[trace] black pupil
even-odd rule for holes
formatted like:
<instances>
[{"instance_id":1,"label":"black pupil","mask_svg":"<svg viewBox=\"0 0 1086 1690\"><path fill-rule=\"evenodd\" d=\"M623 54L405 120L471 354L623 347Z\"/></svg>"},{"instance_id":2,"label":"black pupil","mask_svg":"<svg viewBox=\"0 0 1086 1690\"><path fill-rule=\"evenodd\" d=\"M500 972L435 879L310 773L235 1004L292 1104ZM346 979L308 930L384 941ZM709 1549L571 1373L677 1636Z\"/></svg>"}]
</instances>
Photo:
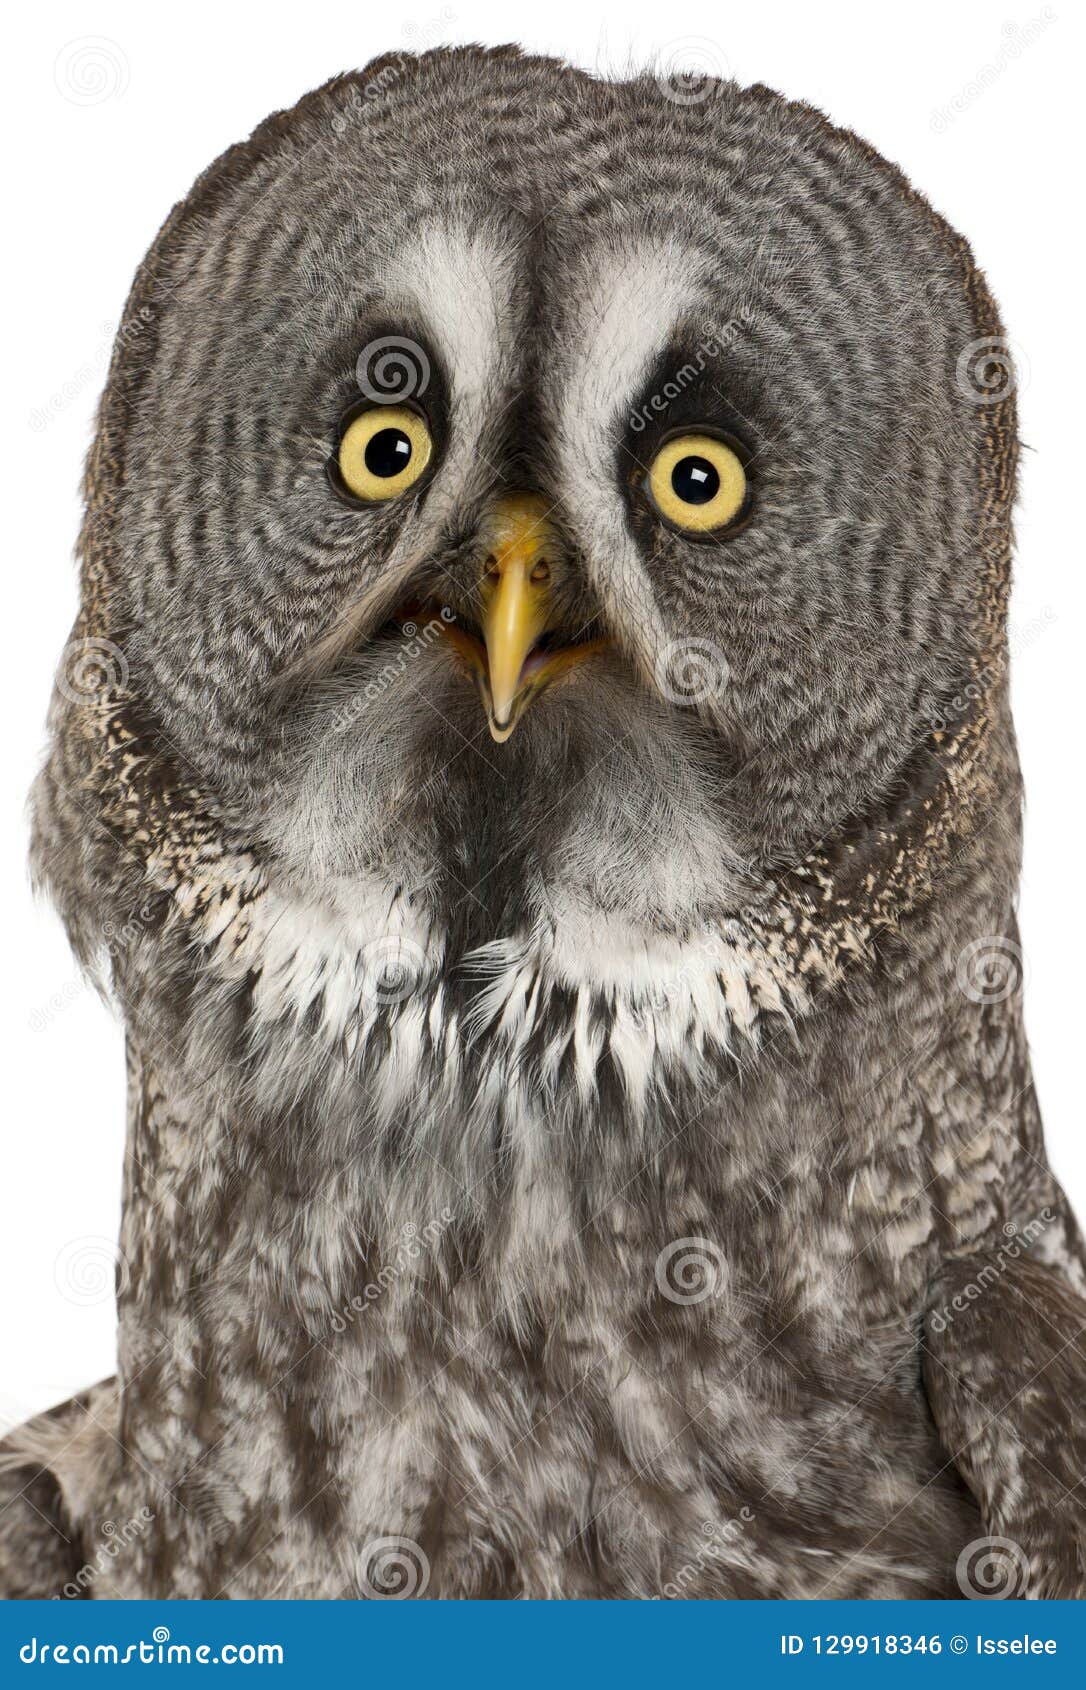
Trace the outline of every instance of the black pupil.
<instances>
[{"instance_id":1,"label":"black pupil","mask_svg":"<svg viewBox=\"0 0 1086 1690\"><path fill-rule=\"evenodd\" d=\"M409 464L412 452L412 445L408 436L400 428L388 427L376 432L366 445L364 456L366 467L373 475L383 478L393 477L401 473Z\"/></svg>"},{"instance_id":2,"label":"black pupil","mask_svg":"<svg viewBox=\"0 0 1086 1690\"><path fill-rule=\"evenodd\" d=\"M674 492L683 502L694 505L706 504L715 497L720 487L719 473L710 461L698 456L688 456L679 460L673 468L671 480Z\"/></svg>"}]
</instances>

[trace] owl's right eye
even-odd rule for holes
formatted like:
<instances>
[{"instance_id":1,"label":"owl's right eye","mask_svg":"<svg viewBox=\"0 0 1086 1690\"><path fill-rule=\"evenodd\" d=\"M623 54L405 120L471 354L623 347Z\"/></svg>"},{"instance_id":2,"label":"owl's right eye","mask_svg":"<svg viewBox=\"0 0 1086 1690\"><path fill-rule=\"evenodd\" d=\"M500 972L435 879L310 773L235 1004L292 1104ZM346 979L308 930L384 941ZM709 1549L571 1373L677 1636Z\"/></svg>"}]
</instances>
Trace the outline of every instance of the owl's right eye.
<instances>
[{"instance_id":1,"label":"owl's right eye","mask_svg":"<svg viewBox=\"0 0 1086 1690\"><path fill-rule=\"evenodd\" d=\"M411 407L378 405L364 410L350 420L340 440L337 452L329 467L334 486L356 499L368 503L393 499L407 491L421 479L432 457L433 439L425 418Z\"/></svg>"}]
</instances>

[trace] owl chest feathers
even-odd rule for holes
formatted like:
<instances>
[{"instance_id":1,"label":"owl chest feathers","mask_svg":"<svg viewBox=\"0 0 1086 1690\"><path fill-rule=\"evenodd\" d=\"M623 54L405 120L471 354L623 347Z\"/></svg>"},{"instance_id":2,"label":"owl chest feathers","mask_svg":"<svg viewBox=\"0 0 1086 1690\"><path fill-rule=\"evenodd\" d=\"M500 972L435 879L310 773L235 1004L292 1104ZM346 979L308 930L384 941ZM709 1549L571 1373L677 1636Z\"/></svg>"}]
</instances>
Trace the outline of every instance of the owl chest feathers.
<instances>
[{"instance_id":1,"label":"owl chest feathers","mask_svg":"<svg viewBox=\"0 0 1086 1690\"><path fill-rule=\"evenodd\" d=\"M477 1119L491 1113L528 1118L541 1107L563 1114L597 1110L610 1089L617 1108L635 1120L688 1085L749 1063L767 1036L787 1038L820 982L817 968L806 974L796 968L797 945L770 947L736 919L677 933L657 932L566 899L520 926L456 954L438 915L402 889L360 879L324 888L319 898L269 881L262 872L241 861L215 864L213 877L194 876L173 887L172 923L199 970L188 1032L190 1057L203 1066L220 1050L227 1004L241 1010L248 1098L257 1109L278 1106L284 1095L308 1098L322 1111L368 1120L378 1130L436 1108ZM152 954L147 975L159 973Z\"/></svg>"},{"instance_id":2,"label":"owl chest feathers","mask_svg":"<svg viewBox=\"0 0 1086 1690\"><path fill-rule=\"evenodd\" d=\"M563 1594L580 1587L584 1522L632 1542L647 1508L654 1555L617 1581L613 1594L652 1594L706 1539L718 1547L696 1574L702 1591L811 1593L810 1569L797 1564L780 1584L769 1552L802 1495L831 1495L842 1472L863 1478L874 1448L902 1501L938 1470L914 1374L915 1335L938 1218L922 1192L928 1175L913 1122L892 1114L869 1134L871 1111L830 1120L808 1072L773 1060L796 1037L826 1039L826 1018L804 1030L826 973L796 966L797 947L738 920L682 939L643 935L570 905L460 957L422 902L381 884L351 882L309 900L246 863L223 861L173 883L173 919L147 948L147 992L171 974L162 961L179 942L195 969L181 1064L151 1038L137 1062L132 1165L153 1175L126 1202L121 1319L129 1436L148 1460L177 1434L189 1507L207 1493L243 1525L253 1495L274 1512L285 1474L316 1474L345 1511L333 1541L361 1547L394 1531L424 1545L445 1594L484 1594L501 1545L516 1541L502 1593ZM864 1405L843 1439L823 1435L817 1405ZM355 1588L365 1572L347 1565L319 1571L320 1594ZM845 1534L858 1551L874 1529L864 1514ZM187 1221L167 1234L158 1215L165 1200ZM958 1505L936 1496L934 1515Z\"/></svg>"},{"instance_id":3,"label":"owl chest feathers","mask_svg":"<svg viewBox=\"0 0 1086 1690\"><path fill-rule=\"evenodd\" d=\"M940 1467L915 1381L913 1323L923 1292L931 1213L911 1214L908 1234L884 1230L884 1212L910 1180L912 1147L890 1152L844 1195L847 1171L821 1182L816 1157L799 1156L770 1183L764 1154L735 1164L732 1180L691 1167L684 1147L667 1168L665 1118L651 1107L640 1138L629 1117L605 1130L598 1118L477 1099L476 1110L449 1120L421 1102L405 1125L395 1168L385 1147L334 1155L313 1125L263 1140L230 1117L209 1119L144 1076L135 1163L156 1177L126 1208L121 1318L127 1442L143 1466L170 1478L185 1509L177 1552L201 1567L205 1553L194 1521L244 1532L278 1544L272 1559L247 1568L238 1594L257 1593L302 1570L324 1597L365 1588L369 1546L392 1535L422 1547L435 1595L654 1595L679 1579L683 1594L814 1594L834 1570L823 1556L781 1561L780 1547L801 1515L838 1546L856 1595L867 1578L898 1576L927 1590L937 1575L906 1532L872 1563L864 1550L888 1495L897 1509L922 1494L928 1543L959 1532L955 1498L925 1484ZM735 1089L722 1128L740 1142L757 1126L758 1105ZM288 1477L334 1512L316 1539ZM878 1240L878 1257L857 1263L857 1220ZM478 1156L481 1123L502 1119L505 1131ZM586 1537L600 1542L599 1573L586 1566ZM185 1223L165 1229L159 1217L164 1201ZM836 1497L843 1481L855 1507L807 1500ZM879 1503L864 1501L877 1475Z\"/></svg>"}]
</instances>

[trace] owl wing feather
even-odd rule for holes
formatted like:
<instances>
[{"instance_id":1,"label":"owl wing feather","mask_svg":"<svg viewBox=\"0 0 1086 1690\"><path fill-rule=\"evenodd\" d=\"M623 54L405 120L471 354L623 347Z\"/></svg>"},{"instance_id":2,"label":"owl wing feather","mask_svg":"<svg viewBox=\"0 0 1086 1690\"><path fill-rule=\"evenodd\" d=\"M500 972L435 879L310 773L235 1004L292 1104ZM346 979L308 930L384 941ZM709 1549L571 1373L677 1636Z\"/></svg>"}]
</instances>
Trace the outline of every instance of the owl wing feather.
<instances>
[{"instance_id":1,"label":"owl wing feather","mask_svg":"<svg viewBox=\"0 0 1086 1690\"><path fill-rule=\"evenodd\" d=\"M85 1475L100 1459L88 1445L88 1433L100 1433L115 1448L115 1440L100 1428L116 1410L116 1383L109 1379L16 1427L0 1443L0 1599L77 1599L88 1595L95 1576L95 1567L87 1565L87 1534L69 1508L67 1495L85 1490ZM99 1523L106 1533L111 1523Z\"/></svg>"},{"instance_id":2,"label":"owl wing feather","mask_svg":"<svg viewBox=\"0 0 1086 1690\"><path fill-rule=\"evenodd\" d=\"M68 1517L58 1480L50 1468L24 1463L25 1456L15 1457L6 1440L0 1443L0 1600L41 1599L70 1595L83 1560L77 1534Z\"/></svg>"},{"instance_id":3,"label":"owl wing feather","mask_svg":"<svg viewBox=\"0 0 1086 1690\"><path fill-rule=\"evenodd\" d=\"M1086 1302L1060 1268L1024 1254L1012 1261L996 1251L952 1260L941 1274L925 1324L922 1366L928 1398L944 1443L978 1503L990 1538L986 1547L970 1546L987 1559L988 1572L962 1593L1069 1599L1086 1597L1086 1366Z\"/></svg>"}]
</instances>

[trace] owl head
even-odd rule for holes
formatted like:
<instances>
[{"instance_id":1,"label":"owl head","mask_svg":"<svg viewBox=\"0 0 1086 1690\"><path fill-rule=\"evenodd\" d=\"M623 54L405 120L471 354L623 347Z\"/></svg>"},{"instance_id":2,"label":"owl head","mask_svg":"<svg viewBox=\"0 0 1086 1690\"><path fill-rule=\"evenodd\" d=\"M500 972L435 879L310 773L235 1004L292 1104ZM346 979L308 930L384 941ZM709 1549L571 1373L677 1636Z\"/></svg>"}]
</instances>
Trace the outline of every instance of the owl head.
<instances>
[{"instance_id":1,"label":"owl head","mask_svg":"<svg viewBox=\"0 0 1086 1690\"><path fill-rule=\"evenodd\" d=\"M315 904L386 910L402 899L440 928L446 964L525 930L559 933L571 957L634 956L649 936L718 931L826 844L843 857L888 814L947 783L963 691L1001 648L1015 432L997 316L966 247L883 158L806 106L729 83L607 82L548 60L470 49L393 57L325 85L224 155L171 214L138 275L120 333L88 474L82 609L56 699L53 755L38 796L38 862L85 941L125 880L122 914L139 901L128 853L157 886L176 889L184 861L238 858ZM187 913L215 897L190 874Z\"/></svg>"}]
</instances>

